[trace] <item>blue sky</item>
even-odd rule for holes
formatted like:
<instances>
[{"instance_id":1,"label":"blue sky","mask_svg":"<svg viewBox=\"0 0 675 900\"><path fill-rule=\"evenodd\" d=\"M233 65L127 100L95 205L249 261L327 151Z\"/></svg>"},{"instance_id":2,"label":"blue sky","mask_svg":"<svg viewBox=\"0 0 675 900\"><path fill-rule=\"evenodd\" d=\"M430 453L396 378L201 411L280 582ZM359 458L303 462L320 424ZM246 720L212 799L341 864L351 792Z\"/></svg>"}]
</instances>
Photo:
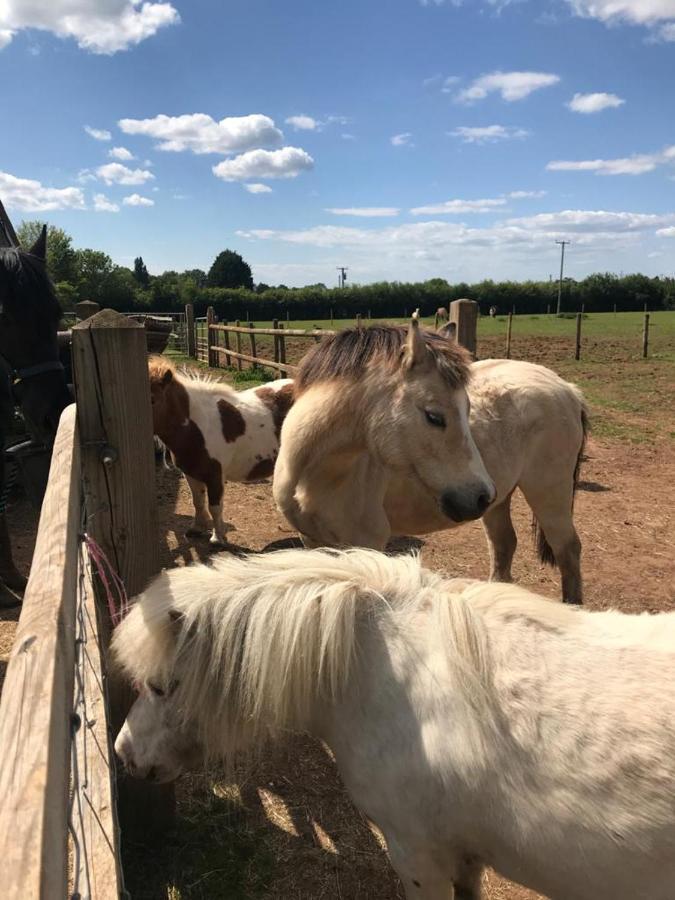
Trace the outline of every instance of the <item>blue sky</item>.
<instances>
[{"instance_id":1,"label":"blue sky","mask_svg":"<svg viewBox=\"0 0 675 900\"><path fill-rule=\"evenodd\" d=\"M173 0L161 3L118 0L6 0L0 6L0 196L15 221L38 218L68 229L77 246L103 249L124 266L141 254L152 272L208 266L219 249L235 248L251 263L256 281L294 285L336 281L336 265L348 265L350 281L546 277L557 272L560 240L569 240L567 274L577 277L600 270L674 274L675 258L675 0L567 0L504 2L473 0L341 0L340 4L303 0Z\"/></svg>"}]
</instances>

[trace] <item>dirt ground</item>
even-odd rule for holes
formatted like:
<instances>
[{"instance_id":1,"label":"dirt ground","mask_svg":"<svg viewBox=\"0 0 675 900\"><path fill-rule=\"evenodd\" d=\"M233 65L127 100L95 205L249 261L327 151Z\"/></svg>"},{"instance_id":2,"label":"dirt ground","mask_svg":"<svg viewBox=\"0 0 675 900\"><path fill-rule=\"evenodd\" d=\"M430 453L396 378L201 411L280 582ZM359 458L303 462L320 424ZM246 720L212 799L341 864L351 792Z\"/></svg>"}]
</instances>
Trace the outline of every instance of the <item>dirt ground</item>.
<instances>
[{"instance_id":1,"label":"dirt ground","mask_svg":"<svg viewBox=\"0 0 675 900\"><path fill-rule=\"evenodd\" d=\"M325 751L300 736L252 765L238 785L224 783L217 771L185 779L178 785L179 813L177 828L160 847L127 847L125 855L127 886L133 898L287 898L291 900L318 900L324 898L391 900L404 896L388 864L381 839L352 806ZM675 443L656 426L653 441L636 442L602 436L590 439L574 516L582 541L586 604L593 609L612 607L628 612L675 610ZM227 485L225 514L231 549L261 551L289 543L295 535L274 508L270 485ZM189 491L177 472L159 468L158 479L161 533L164 537L163 565L180 565L209 555L208 544L185 538L191 512ZM480 523L428 536L420 543L423 560L428 567L455 576L485 577L487 573L487 553ZM560 587L556 571L540 567L531 545L529 512L521 497L515 496L514 520L520 541L514 568L515 580L543 594L557 598ZM18 565L28 570L37 515L20 499L8 511ZM485 900L530 900L536 896L489 873L484 888ZM7 658L15 628L17 611L0 611L0 657ZM640 413L620 408L621 418L642 428ZM590 385L592 370L584 375Z\"/></svg>"}]
</instances>

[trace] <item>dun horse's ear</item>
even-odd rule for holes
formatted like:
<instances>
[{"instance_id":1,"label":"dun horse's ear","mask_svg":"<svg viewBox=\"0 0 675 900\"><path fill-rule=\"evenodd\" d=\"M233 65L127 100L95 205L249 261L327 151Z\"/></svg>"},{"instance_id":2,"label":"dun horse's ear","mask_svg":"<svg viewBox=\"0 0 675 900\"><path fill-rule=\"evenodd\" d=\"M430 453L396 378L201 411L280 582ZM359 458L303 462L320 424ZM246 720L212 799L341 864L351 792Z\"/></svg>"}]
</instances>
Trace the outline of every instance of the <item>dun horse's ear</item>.
<instances>
[{"instance_id":1,"label":"dun horse's ear","mask_svg":"<svg viewBox=\"0 0 675 900\"><path fill-rule=\"evenodd\" d=\"M165 386L169 384L173 378L173 372L168 368L164 373L161 380L162 385Z\"/></svg>"},{"instance_id":2,"label":"dun horse's ear","mask_svg":"<svg viewBox=\"0 0 675 900\"><path fill-rule=\"evenodd\" d=\"M428 363L428 353L425 341L420 331L419 320L417 317L412 317L409 327L404 353L404 364L408 369Z\"/></svg>"},{"instance_id":3,"label":"dun horse's ear","mask_svg":"<svg viewBox=\"0 0 675 900\"><path fill-rule=\"evenodd\" d=\"M44 261L46 261L47 240L47 226L43 225L41 232L34 244L28 252L31 255L39 258Z\"/></svg>"}]
</instances>

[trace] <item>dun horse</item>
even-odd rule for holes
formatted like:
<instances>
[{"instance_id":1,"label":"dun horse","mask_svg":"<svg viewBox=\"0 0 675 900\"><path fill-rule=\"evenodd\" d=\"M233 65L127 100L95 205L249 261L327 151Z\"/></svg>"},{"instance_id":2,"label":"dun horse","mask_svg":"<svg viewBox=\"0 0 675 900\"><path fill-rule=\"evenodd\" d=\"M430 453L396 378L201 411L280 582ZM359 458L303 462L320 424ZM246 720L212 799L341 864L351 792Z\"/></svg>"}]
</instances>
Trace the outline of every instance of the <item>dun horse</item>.
<instances>
[{"instance_id":1,"label":"dun horse","mask_svg":"<svg viewBox=\"0 0 675 900\"><path fill-rule=\"evenodd\" d=\"M448 900L453 883L457 899L478 900L483 864L549 897L568 900L672 900L675 878L675 614L633 616L568 608L509 585L448 580L421 568L414 557L388 557L366 549L343 552L297 550L266 554L244 560L222 555L212 568L195 566L167 571L156 578L117 630L112 646L119 662L140 693L114 745L130 773L167 782L206 757L226 758L291 730L309 732L330 746L346 787L357 807L380 827L409 900Z\"/></svg>"},{"instance_id":2,"label":"dun horse","mask_svg":"<svg viewBox=\"0 0 675 900\"><path fill-rule=\"evenodd\" d=\"M285 416L293 401L291 380L283 379L239 393L226 384L188 373L179 374L168 360L158 355L149 360L149 370L154 432L171 451L178 467L185 473L192 494L195 512L194 521L189 533L200 535L209 532L212 543L223 544L226 540L222 516L224 481L255 482L271 477L278 452L280 431Z\"/></svg>"},{"instance_id":3,"label":"dun horse","mask_svg":"<svg viewBox=\"0 0 675 900\"><path fill-rule=\"evenodd\" d=\"M296 402L285 423L274 481L274 495L278 506L309 546L363 546L383 550L391 535L418 535L449 528L482 515L490 553L490 579L508 582L517 541L510 514L511 496L520 487L536 518L540 559L560 567L564 601L581 603L580 542L572 518L573 499L588 421L581 392L544 367L524 362L491 359L470 366L460 347L440 335L419 330L414 319L406 337L403 329L391 326L346 330L324 339L301 362L295 385Z\"/></svg>"},{"instance_id":4,"label":"dun horse","mask_svg":"<svg viewBox=\"0 0 675 900\"><path fill-rule=\"evenodd\" d=\"M48 447L52 446L61 412L72 400L59 354L57 331L61 310L46 269L46 227L28 253L16 247L0 248L0 408L0 507L5 483L5 425L3 421L11 412L15 401L20 404L30 433L34 439ZM20 601L17 595L25 586L26 578L17 571L13 560L4 509L0 508L0 606L13 605Z\"/></svg>"}]
</instances>

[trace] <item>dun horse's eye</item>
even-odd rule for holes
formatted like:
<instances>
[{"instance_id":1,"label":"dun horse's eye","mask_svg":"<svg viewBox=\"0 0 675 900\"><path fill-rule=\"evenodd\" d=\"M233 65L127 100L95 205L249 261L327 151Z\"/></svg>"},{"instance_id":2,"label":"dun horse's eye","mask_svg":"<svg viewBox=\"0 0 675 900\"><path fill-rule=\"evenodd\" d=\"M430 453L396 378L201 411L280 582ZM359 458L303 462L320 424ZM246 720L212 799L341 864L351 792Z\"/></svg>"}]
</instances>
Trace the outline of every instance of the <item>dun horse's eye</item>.
<instances>
[{"instance_id":1,"label":"dun horse's eye","mask_svg":"<svg viewBox=\"0 0 675 900\"><path fill-rule=\"evenodd\" d=\"M152 693L159 697L163 697L165 693L163 689L151 683L148 683L148 687Z\"/></svg>"},{"instance_id":2,"label":"dun horse's eye","mask_svg":"<svg viewBox=\"0 0 675 900\"><path fill-rule=\"evenodd\" d=\"M425 410L425 416L429 424L435 427L444 428L446 427L446 421L444 416L440 413Z\"/></svg>"}]
</instances>

